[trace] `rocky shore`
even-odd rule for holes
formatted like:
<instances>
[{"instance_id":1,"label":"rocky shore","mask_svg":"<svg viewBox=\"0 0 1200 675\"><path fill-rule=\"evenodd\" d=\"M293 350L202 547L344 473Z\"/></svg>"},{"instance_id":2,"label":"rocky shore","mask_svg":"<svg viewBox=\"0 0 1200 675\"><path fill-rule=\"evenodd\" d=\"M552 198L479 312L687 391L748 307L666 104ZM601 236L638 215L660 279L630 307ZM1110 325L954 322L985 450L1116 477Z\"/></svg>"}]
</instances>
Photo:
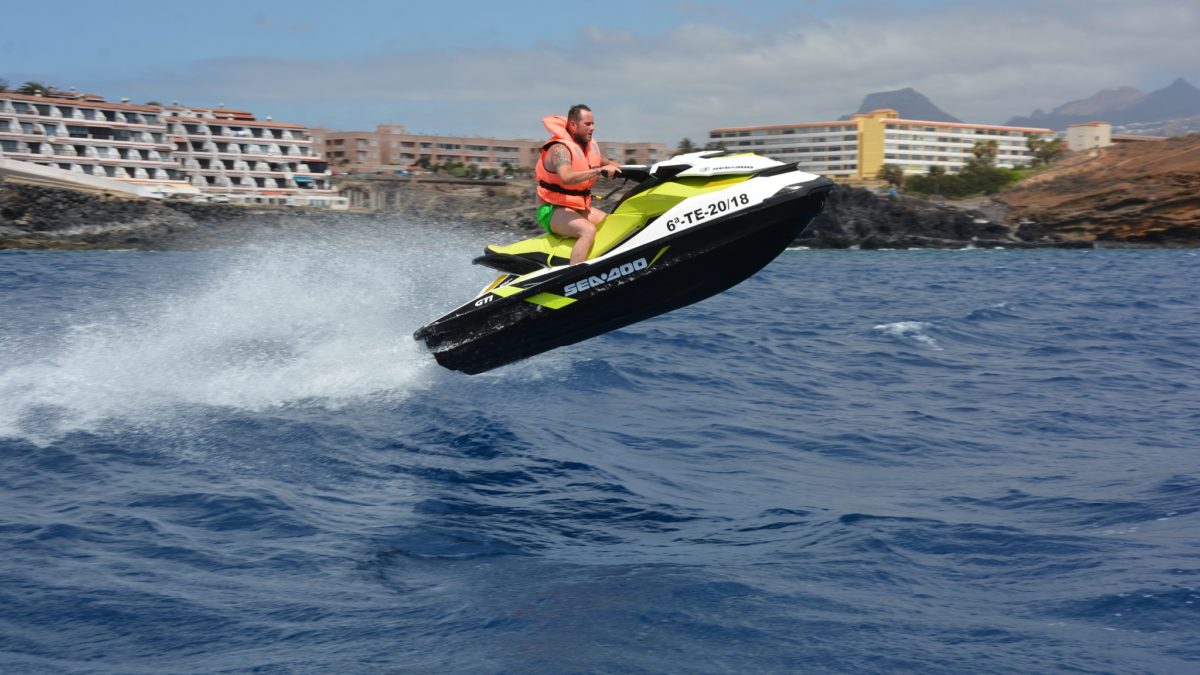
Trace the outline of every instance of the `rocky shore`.
<instances>
[{"instance_id":1,"label":"rocky shore","mask_svg":"<svg viewBox=\"0 0 1200 675\"><path fill-rule=\"evenodd\" d=\"M401 230L416 222L461 221L500 237L522 238L540 232L532 218L533 190L517 187L496 188L466 185L459 189L417 184L399 186L390 207L377 212L333 212L326 210L138 200L8 182L0 185L0 248L49 249L124 249L167 250L230 246L278 233L298 233L326 228L352 226L355 222L389 225ZM795 243L814 248L959 248L970 245L1020 247L1069 245L1041 231L1034 232L993 222L980 211L968 211L906 198L887 199L862 189L838 188L832 195L825 211Z\"/></svg>"},{"instance_id":2,"label":"rocky shore","mask_svg":"<svg viewBox=\"0 0 1200 675\"><path fill-rule=\"evenodd\" d=\"M1017 248L1134 245L1200 245L1200 165L1200 135L1130 149L1114 148L1075 158L998 197L951 205L902 196L880 196L865 189L837 187L824 210L795 243L813 248L960 248L968 246ZM92 194L9 181L0 183L0 248L57 249L81 248L182 249L227 246L281 232L305 232L369 222L402 230L432 221L465 224L488 232L488 236L522 238L540 232L533 220L533 188L525 181L414 180L380 176L345 179L339 189L371 210L343 211L146 200ZM622 181L601 181L595 192L602 195L622 185Z\"/></svg>"},{"instance_id":3,"label":"rocky shore","mask_svg":"<svg viewBox=\"0 0 1200 675\"><path fill-rule=\"evenodd\" d=\"M1200 133L1160 140L1113 145L1106 148L1074 153L1044 172L997 196L997 202L1007 209L1007 218L1036 222L1039 228L1065 240L1112 244L1164 246L1200 246Z\"/></svg>"}]
</instances>

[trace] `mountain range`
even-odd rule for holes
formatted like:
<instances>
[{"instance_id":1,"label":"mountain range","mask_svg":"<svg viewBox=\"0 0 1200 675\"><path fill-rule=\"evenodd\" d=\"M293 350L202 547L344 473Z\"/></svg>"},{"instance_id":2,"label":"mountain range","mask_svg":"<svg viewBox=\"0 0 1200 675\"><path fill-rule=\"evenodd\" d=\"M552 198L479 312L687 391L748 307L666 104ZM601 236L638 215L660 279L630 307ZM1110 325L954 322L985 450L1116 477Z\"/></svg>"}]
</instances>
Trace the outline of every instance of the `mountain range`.
<instances>
[{"instance_id":1,"label":"mountain range","mask_svg":"<svg viewBox=\"0 0 1200 675\"><path fill-rule=\"evenodd\" d=\"M1012 117L1005 125L1063 130L1070 124L1099 120L1142 133L1157 133L1168 135L1200 131L1200 91L1181 77L1166 87L1147 93L1129 86L1103 90L1088 98L1065 103L1049 112L1036 110L1029 115ZM864 113L881 108L895 109L903 119L958 123L959 119L942 110L925 96L911 88L872 93L865 97L857 113ZM850 114L840 119L850 119Z\"/></svg>"},{"instance_id":2,"label":"mountain range","mask_svg":"<svg viewBox=\"0 0 1200 675\"><path fill-rule=\"evenodd\" d=\"M1124 87L1114 90L1103 90L1089 98L1066 103L1047 113L1037 109L1030 116L1014 117L1006 123L1010 126L1041 127L1062 130L1070 124L1099 120L1109 122L1115 126L1161 122L1200 115L1200 91L1181 77L1168 86L1145 94L1132 87Z\"/></svg>"}]
</instances>

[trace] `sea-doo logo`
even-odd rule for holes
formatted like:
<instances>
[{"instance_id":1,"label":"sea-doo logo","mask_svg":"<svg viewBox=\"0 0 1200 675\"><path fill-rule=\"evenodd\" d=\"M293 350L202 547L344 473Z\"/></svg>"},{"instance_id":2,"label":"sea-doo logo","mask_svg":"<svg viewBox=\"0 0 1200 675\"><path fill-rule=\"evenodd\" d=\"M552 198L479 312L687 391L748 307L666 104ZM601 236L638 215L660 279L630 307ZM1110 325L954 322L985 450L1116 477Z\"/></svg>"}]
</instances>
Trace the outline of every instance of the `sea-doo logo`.
<instances>
[{"instance_id":1,"label":"sea-doo logo","mask_svg":"<svg viewBox=\"0 0 1200 675\"><path fill-rule=\"evenodd\" d=\"M590 276L565 286L563 295L569 297L579 292L605 284L621 277L628 276L638 271L646 269L649 265L645 258L640 258L634 261L613 268L606 273Z\"/></svg>"}]
</instances>

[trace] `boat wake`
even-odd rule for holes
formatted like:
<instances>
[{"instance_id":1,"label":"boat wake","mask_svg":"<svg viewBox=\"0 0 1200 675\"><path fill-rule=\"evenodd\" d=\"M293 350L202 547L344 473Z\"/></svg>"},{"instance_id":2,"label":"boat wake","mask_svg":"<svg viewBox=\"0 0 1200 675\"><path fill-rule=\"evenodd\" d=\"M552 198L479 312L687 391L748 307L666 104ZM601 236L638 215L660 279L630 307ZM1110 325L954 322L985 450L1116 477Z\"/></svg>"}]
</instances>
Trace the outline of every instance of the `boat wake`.
<instances>
[{"instance_id":1,"label":"boat wake","mask_svg":"<svg viewBox=\"0 0 1200 675\"><path fill-rule=\"evenodd\" d=\"M336 407L365 397L400 396L424 386L436 374L432 361L408 335L449 296L479 283L467 268L460 279L448 279L439 271L463 266L438 264L439 252L464 250L467 234L431 237L421 250L400 248L396 234L358 232L338 237L282 243L223 252L143 254L148 278L140 288L129 288L74 312L68 325L42 336L0 334L0 428L0 436L47 437L73 430L86 430L114 417L146 422L195 406L232 407L253 410L307 403ZM178 280L173 269L202 258L194 278Z\"/></svg>"}]
</instances>

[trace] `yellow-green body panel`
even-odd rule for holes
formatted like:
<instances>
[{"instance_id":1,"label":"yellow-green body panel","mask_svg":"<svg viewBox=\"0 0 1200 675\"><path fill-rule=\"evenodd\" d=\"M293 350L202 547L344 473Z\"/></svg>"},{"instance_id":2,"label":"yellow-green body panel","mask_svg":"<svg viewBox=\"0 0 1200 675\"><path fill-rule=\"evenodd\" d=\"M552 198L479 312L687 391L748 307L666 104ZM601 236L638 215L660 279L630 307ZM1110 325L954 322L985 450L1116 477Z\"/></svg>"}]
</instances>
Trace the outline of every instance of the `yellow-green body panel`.
<instances>
[{"instance_id":1,"label":"yellow-green body panel","mask_svg":"<svg viewBox=\"0 0 1200 675\"><path fill-rule=\"evenodd\" d=\"M751 176L745 175L730 176L683 178L661 184L632 196L623 202L617 210L607 216L597 230L597 236L589 254L588 259L603 255L650 220L664 213L684 199L725 188L731 185L746 181ZM575 239L554 234L548 234L502 246L490 245L487 249L499 253L526 255L533 253L546 255L547 264L554 257L569 259Z\"/></svg>"}]
</instances>

